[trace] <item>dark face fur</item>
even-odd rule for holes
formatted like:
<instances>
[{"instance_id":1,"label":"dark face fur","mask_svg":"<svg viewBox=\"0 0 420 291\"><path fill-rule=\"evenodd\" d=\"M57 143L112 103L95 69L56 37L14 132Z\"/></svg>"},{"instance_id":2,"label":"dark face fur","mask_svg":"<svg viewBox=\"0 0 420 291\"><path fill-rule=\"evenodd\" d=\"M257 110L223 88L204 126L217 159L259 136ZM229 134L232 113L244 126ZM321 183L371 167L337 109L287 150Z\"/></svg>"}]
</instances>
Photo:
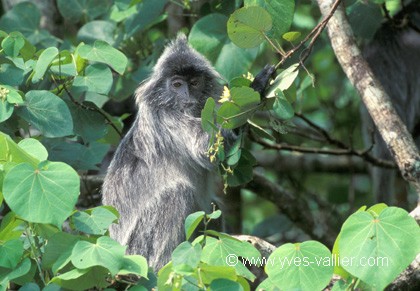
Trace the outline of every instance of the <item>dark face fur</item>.
<instances>
[{"instance_id":1,"label":"dark face fur","mask_svg":"<svg viewBox=\"0 0 420 291\"><path fill-rule=\"evenodd\" d=\"M221 87L218 83L219 75L205 58L189 46L185 36L180 35L171 45L167 47L155 66L153 75L148 83L144 88L144 92L150 92L147 87L155 88L153 96L142 96L140 91L139 96L144 97L148 102L155 103L152 107L161 110L174 110L193 117L199 117L206 101L208 97L219 98L221 91Z\"/></svg>"}]
</instances>

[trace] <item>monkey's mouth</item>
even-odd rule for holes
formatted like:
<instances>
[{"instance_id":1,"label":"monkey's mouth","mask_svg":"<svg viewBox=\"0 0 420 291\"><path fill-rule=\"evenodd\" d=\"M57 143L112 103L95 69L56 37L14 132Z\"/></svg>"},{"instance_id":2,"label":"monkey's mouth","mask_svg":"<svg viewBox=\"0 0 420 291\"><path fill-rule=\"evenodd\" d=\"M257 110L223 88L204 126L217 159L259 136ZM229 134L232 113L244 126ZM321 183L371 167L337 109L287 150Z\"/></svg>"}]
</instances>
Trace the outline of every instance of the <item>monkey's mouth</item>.
<instances>
[{"instance_id":1,"label":"monkey's mouth","mask_svg":"<svg viewBox=\"0 0 420 291\"><path fill-rule=\"evenodd\" d=\"M181 111L184 114L195 117L200 117L201 115L201 111L204 107L204 105L197 101L191 101L193 100L189 101L186 101L182 102Z\"/></svg>"}]
</instances>

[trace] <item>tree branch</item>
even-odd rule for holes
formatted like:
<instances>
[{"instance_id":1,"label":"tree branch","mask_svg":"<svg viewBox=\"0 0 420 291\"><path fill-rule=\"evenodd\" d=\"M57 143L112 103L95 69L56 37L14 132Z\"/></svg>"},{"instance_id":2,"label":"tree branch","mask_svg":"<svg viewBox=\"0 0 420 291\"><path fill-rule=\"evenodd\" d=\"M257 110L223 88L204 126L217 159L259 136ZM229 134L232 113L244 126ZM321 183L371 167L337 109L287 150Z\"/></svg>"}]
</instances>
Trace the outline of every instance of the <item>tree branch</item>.
<instances>
[{"instance_id":1,"label":"tree branch","mask_svg":"<svg viewBox=\"0 0 420 291\"><path fill-rule=\"evenodd\" d=\"M360 49L357 47L352 30L345 16L344 8L341 4L327 25L329 37L336 56L344 71L348 78L358 91L372 118L375 124L388 147L399 168L404 179L407 181L420 193L420 157L412 137L404 124L398 116L393 106L389 97L373 74L367 63L362 56ZM317 0L321 12L325 17L330 11L334 0Z\"/></svg>"}]
</instances>

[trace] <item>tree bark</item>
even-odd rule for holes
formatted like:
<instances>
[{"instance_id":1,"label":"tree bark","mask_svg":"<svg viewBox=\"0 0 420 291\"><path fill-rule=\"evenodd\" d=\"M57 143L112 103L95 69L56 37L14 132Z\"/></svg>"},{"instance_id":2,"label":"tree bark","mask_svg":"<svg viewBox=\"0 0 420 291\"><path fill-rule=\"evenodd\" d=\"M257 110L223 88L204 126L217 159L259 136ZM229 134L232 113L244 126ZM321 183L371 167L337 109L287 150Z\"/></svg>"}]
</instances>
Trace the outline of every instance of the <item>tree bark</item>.
<instances>
[{"instance_id":1,"label":"tree bark","mask_svg":"<svg viewBox=\"0 0 420 291\"><path fill-rule=\"evenodd\" d=\"M340 64L350 81L357 90L368 111L398 166L403 178L415 188L418 194L420 194L420 157L412 137L406 127L397 114L393 106L389 97L379 82L374 76L357 45L352 31L345 15L344 7L341 3L338 8L327 24L328 34L331 41L331 45ZM316 0L324 17L327 16L334 1L332 0Z\"/></svg>"}]
</instances>

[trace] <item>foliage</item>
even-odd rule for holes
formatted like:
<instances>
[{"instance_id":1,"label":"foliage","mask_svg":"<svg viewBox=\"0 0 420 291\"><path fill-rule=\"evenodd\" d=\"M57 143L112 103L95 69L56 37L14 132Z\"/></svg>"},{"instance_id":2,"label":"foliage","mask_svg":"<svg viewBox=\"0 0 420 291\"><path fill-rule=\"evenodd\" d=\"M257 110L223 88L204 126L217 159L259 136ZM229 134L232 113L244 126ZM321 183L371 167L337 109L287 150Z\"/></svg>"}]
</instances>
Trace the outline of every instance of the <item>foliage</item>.
<instances>
[{"instance_id":1,"label":"foliage","mask_svg":"<svg viewBox=\"0 0 420 291\"><path fill-rule=\"evenodd\" d=\"M420 251L420 230L415 221L402 209L380 204L360 209L345 221L337 238L332 253L322 243L315 241L283 244L266 259L249 243L240 241L226 234L208 229L209 222L220 218L220 210L209 214L198 212L187 217L185 225L186 241L179 245L172 254L172 261L159 272L157 277L148 269L146 259L139 255L125 255L125 248L108 236L108 228L119 219L117 211L108 205L81 210L74 210L80 190L79 173L96 170L111 145L117 144L125 115L113 117L101 108L108 100L121 101L131 95L138 83L147 77L163 46L165 38L166 0L117 0L113 1L57 0L57 7L65 22L76 27L75 35L64 34L61 40L40 27L41 13L32 2L24 2L16 5L0 18L0 206L10 208L0 223L0 290L6 290L11 283L33 290L62 288L76 290L124 286L133 290L143 290L158 286L159 290L249 290L255 275L246 268L264 266L268 277L259 287L267 290L286 289L318 290L326 287L335 272L343 278L333 288L339 290L361 286L373 289L382 289L396 278ZM212 136L208 154L211 161L218 164L226 186L239 186L251 181L256 160L245 134L266 140L287 139L286 132L295 113L305 110L317 118L317 122L330 128L328 111L343 108L354 113L359 105L350 96L352 91L344 80L341 85L312 87L316 76L318 84L330 84L341 73L335 64L330 49L318 48L311 57L313 64L303 67L297 57L283 65L264 97L250 87L254 78L248 71L258 72L266 62L274 64L278 61L272 52L284 54L284 47L297 42L302 32L315 25L306 6L295 7L295 0L245 0L241 8L242 1L212 1L189 30L189 42L212 62L227 84L223 96L208 99L202 113L202 128ZM370 38L382 19L378 3L390 5L391 1L374 1L367 4L356 1L349 8L350 18L359 36ZM348 123L353 122L353 115L336 114L335 131L336 136L348 136ZM330 193L345 192L331 188L330 177L324 182L316 176L301 179L303 186L314 180ZM229 149L225 149L222 131L236 129L239 137ZM191 1L183 1L184 9L191 9ZM143 277L140 281L129 281L131 275ZM202 231L202 235L194 238L196 231ZM370 21L371 25L362 25L362 21Z\"/></svg>"}]
</instances>

